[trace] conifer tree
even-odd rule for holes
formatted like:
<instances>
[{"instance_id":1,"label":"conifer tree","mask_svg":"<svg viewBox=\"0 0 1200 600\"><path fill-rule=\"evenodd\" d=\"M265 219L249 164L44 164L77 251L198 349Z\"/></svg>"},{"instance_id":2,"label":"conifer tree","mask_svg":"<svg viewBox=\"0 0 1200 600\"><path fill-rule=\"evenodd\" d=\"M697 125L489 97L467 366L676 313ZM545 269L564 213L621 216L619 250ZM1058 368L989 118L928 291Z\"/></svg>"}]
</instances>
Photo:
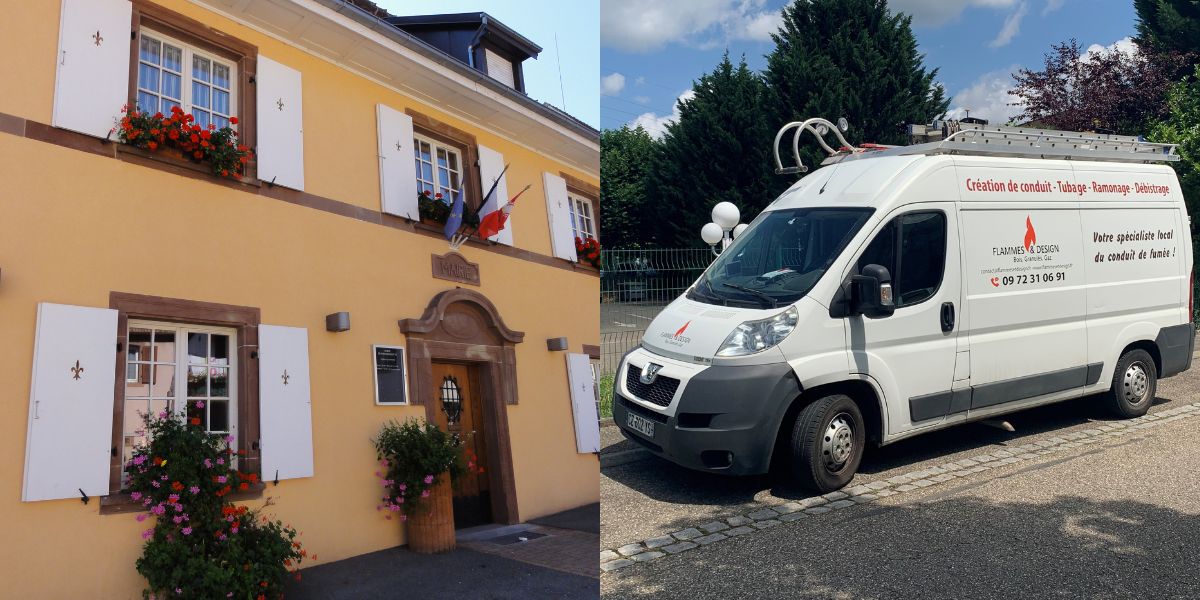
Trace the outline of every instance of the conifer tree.
<instances>
[{"instance_id":1,"label":"conifer tree","mask_svg":"<svg viewBox=\"0 0 1200 600\"><path fill-rule=\"evenodd\" d=\"M640 126L633 128L626 125L618 129L603 130L600 136L601 158L601 195L603 206L601 211L600 238L605 249L637 249L651 246L653 239L652 223L645 217L648 200L647 185L651 161L655 158L655 140Z\"/></svg>"}]
</instances>

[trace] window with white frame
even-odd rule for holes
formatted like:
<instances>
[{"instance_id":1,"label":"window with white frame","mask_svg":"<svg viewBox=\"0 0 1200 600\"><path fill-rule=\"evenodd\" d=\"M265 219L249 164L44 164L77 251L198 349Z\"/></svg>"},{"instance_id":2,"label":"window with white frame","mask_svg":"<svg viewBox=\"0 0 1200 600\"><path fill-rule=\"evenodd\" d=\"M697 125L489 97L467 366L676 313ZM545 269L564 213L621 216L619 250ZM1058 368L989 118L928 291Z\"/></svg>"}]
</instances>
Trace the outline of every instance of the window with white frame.
<instances>
[{"instance_id":1,"label":"window with white frame","mask_svg":"<svg viewBox=\"0 0 1200 600\"><path fill-rule=\"evenodd\" d=\"M574 236L581 239L587 239L588 237L597 238L592 203L590 199L572 194L568 194L568 202L571 219L572 231Z\"/></svg>"},{"instance_id":2,"label":"window with white frame","mask_svg":"<svg viewBox=\"0 0 1200 600\"><path fill-rule=\"evenodd\" d=\"M229 126L236 97L236 68L232 62L147 29L143 29L139 35L138 57L137 108L145 112L169 114L172 107L178 106L186 113L194 114L196 125L206 128L211 124L218 128Z\"/></svg>"},{"instance_id":3,"label":"window with white frame","mask_svg":"<svg viewBox=\"0 0 1200 600\"><path fill-rule=\"evenodd\" d=\"M462 165L461 152L456 148L423 136L417 135L413 137L418 190L419 194L427 191L431 194L441 194L448 203L453 197L453 193L461 189L462 175Z\"/></svg>"},{"instance_id":4,"label":"window with white frame","mask_svg":"<svg viewBox=\"0 0 1200 600\"><path fill-rule=\"evenodd\" d=\"M123 465L132 458L134 448L147 442L143 419L145 414L156 415L165 412L183 415L209 432L235 436L229 447L236 448L237 424L236 332L232 329L130 320L128 328L127 342L127 374L137 376L126 380L123 416Z\"/></svg>"}]
</instances>

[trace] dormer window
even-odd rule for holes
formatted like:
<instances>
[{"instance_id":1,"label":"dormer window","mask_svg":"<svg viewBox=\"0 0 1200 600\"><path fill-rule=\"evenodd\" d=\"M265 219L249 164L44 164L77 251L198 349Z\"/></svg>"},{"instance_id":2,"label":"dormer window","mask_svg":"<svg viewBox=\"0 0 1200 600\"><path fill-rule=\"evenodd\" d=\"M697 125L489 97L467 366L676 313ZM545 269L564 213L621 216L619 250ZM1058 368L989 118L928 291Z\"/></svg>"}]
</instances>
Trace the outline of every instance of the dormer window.
<instances>
[{"instance_id":1,"label":"dormer window","mask_svg":"<svg viewBox=\"0 0 1200 600\"><path fill-rule=\"evenodd\" d=\"M510 87L515 88L515 83L513 65L511 61L489 48L485 50L487 73L488 75Z\"/></svg>"}]
</instances>

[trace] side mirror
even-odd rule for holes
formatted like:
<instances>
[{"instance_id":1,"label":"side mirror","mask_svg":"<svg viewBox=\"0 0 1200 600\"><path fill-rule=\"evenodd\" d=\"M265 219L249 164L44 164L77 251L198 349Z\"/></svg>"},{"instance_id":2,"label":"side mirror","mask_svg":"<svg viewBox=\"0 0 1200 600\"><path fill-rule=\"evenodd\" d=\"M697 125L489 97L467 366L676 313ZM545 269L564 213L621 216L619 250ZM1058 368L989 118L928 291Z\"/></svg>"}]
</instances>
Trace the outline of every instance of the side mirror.
<instances>
[{"instance_id":1,"label":"side mirror","mask_svg":"<svg viewBox=\"0 0 1200 600\"><path fill-rule=\"evenodd\" d=\"M862 268L860 275L855 275L850 278L850 308L852 313L859 314L872 318L882 318L892 315L895 310L891 277L887 268L876 264L871 264Z\"/></svg>"}]
</instances>

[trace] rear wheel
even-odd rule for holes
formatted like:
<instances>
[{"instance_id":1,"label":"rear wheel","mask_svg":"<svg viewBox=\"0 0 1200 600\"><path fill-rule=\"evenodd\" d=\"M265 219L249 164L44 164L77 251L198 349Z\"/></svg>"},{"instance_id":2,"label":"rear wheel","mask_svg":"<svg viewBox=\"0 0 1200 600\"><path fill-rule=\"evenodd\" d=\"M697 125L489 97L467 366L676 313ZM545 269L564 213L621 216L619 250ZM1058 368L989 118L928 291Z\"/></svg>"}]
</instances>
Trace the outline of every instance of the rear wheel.
<instances>
[{"instance_id":1,"label":"rear wheel","mask_svg":"<svg viewBox=\"0 0 1200 600\"><path fill-rule=\"evenodd\" d=\"M791 435L791 470L798 483L806 488L825 493L842 488L852 479L860 463L866 440L866 432L862 415L856 403L847 395L835 394L823 397L804 407L797 416Z\"/></svg>"},{"instance_id":2,"label":"rear wheel","mask_svg":"<svg viewBox=\"0 0 1200 600\"><path fill-rule=\"evenodd\" d=\"M1154 360L1145 350L1136 349L1126 352L1118 361L1114 374L1111 388L1106 394L1110 408L1118 417L1131 418L1145 414L1153 402L1155 396L1157 374Z\"/></svg>"}]
</instances>

